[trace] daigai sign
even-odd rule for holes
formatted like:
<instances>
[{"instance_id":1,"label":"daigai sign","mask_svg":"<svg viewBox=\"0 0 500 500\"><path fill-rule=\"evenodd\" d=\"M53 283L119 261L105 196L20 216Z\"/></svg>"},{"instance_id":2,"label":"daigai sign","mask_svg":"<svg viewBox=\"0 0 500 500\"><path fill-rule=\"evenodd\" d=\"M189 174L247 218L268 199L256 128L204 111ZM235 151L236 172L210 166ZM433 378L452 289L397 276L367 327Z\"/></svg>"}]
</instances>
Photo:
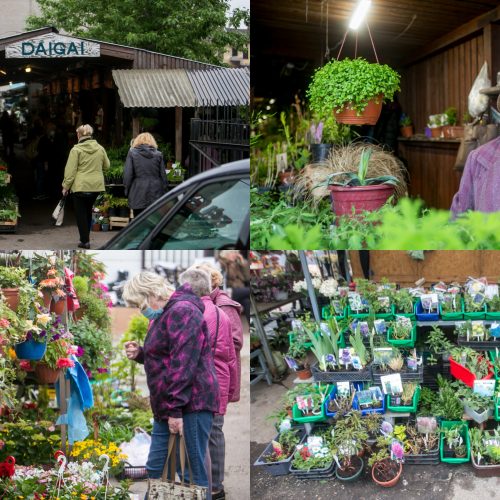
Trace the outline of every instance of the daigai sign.
<instances>
[{"instance_id":1,"label":"daigai sign","mask_svg":"<svg viewBox=\"0 0 500 500\"><path fill-rule=\"evenodd\" d=\"M51 33L36 37L19 41L7 46L5 50L6 52L6 58L59 58L82 57L100 57L100 45L96 43Z\"/></svg>"}]
</instances>

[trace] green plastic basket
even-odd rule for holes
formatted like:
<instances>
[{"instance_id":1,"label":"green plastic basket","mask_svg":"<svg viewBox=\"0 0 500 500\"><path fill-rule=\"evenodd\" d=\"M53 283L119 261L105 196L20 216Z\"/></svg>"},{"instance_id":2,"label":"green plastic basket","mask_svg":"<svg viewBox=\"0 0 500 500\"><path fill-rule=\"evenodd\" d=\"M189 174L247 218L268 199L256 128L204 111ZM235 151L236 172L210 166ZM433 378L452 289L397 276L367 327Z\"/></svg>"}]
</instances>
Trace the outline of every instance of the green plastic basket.
<instances>
[{"instance_id":1,"label":"green plastic basket","mask_svg":"<svg viewBox=\"0 0 500 500\"><path fill-rule=\"evenodd\" d=\"M486 314L485 318L488 320L500 320L500 312L495 311L491 311L490 312L489 307L487 304L486 309Z\"/></svg>"},{"instance_id":2,"label":"green plastic basket","mask_svg":"<svg viewBox=\"0 0 500 500\"><path fill-rule=\"evenodd\" d=\"M369 317L370 317L370 312L362 313L353 313L350 307L351 306L348 306L347 313L348 317L358 319L365 319Z\"/></svg>"},{"instance_id":3,"label":"green plastic basket","mask_svg":"<svg viewBox=\"0 0 500 500\"><path fill-rule=\"evenodd\" d=\"M376 319L392 320L394 317L393 313L391 312L389 313L376 313L375 316Z\"/></svg>"},{"instance_id":4,"label":"green plastic basket","mask_svg":"<svg viewBox=\"0 0 500 500\"><path fill-rule=\"evenodd\" d=\"M326 420L325 411L323 402L321 405L321 413L317 415L309 416L302 416L302 414L298 407L297 403L294 404L292 410L292 419L299 423L303 423L322 422ZM335 386L328 385L327 396L331 393Z\"/></svg>"},{"instance_id":5,"label":"green plastic basket","mask_svg":"<svg viewBox=\"0 0 500 500\"><path fill-rule=\"evenodd\" d=\"M390 403L390 395L386 395L386 408L391 411L400 413L407 412L413 413L416 412L420 396L421 389L418 385L414 393L412 404L411 406L392 406Z\"/></svg>"},{"instance_id":6,"label":"green plastic basket","mask_svg":"<svg viewBox=\"0 0 500 500\"><path fill-rule=\"evenodd\" d=\"M488 350L488 355L492 363L495 361L496 357L496 350L490 350L489 352ZM500 374L497 368L494 368L494 376L495 380L500 380Z\"/></svg>"},{"instance_id":7,"label":"green plastic basket","mask_svg":"<svg viewBox=\"0 0 500 500\"><path fill-rule=\"evenodd\" d=\"M294 332L290 332L288 333L289 343L290 345L294 344L296 341L295 342L296 335ZM305 347L309 348L312 346L312 342L306 342L304 343Z\"/></svg>"},{"instance_id":8,"label":"green plastic basket","mask_svg":"<svg viewBox=\"0 0 500 500\"><path fill-rule=\"evenodd\" d=\"M328 320L334 317L338 320L344 319L347 315L347 307L343 308L343 313L340 315L333 315L331 314L330 305L327 305L322 307L322 317L324 320Z\"/></svg>"},{"instance_id":9,"label":"green plastic basket","mask_svg":"<svg viewBox=\"0 0 500 500\"><path fill-rule=\"evenodd\" d=\"M397 339L392 339L390 338L392 331L392 327L388 328L386 336L387 342L392 345L398 347L414 347L416 340L416 324L414 324L412 328L411 335L410 339L399 340Z\"/></svg>"},{"instance_id":10,"label":"green plastic basket","mask_svg":"<svg viewBox=\"0 0 500 500\"><path fill-rule=\"evenodd\" d=\"M494 417L496 421L500 421L500 397L496 397L494 401Z\"/></svg>"},{"instance_id":11,"label":"green plastic basket","mask_svg":"<svg viewBox=\"0 0 500 500\"><path fill-rule=\"evenodd\" d=\"M440 434L440 460L443 462L454 464L470 462L470 442L468 430L468 421L447 421L443 420L441 423L441 429L446 428L450 428L458 424L463 426L462 435L464 439L466 447L466 456L462 458L452 458L444 457L444 435Z\"/></svg>"},{"instance_id":12,"label":"green plastic basket","mask_svg":"<svg viewBox=\"0 0 500 500\"><path fill-rule=\"evenodd\" d=\"M392 308L392 314L394 317L399 316L407 317L411 319L413 323L415 320L416 322L415 305L414 303L413 307L413 312L411 313L401 313L396 311L396 307L393 303Z\"/></svg>"},{"instance_id":13,"label":"green plastic basket","mask_svg":"<svg viewBox=\"0 0 500 500\"><path fill-rule=\"evenodd\" d=\"M457 320L463 320L464 318L464 306L463 299L460 299L460 311L456 312L448 313L443 313L442 310L442 306L440 302L439 304L439 313L442 320L450 321Z\"/></svg>"},{"instance_id":14,"label":"green plastic basket","mask_svg":"<svg viewBox=\"0 0 500 500\"><path fill-rule=\"evenodd\" d=\"M464 308L464 319L469 319L474 320L485 319L486 315L486 304L481 311L473 312L466 312L465 309L465 305Z\"/></svg>"}]
</instances>

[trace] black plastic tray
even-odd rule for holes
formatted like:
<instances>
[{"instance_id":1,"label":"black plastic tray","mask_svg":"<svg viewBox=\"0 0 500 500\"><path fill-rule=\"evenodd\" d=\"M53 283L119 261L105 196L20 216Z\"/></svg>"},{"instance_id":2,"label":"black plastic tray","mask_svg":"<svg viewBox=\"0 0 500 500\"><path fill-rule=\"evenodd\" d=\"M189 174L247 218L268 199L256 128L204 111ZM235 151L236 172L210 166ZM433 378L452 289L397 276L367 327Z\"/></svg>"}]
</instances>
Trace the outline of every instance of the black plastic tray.
<instances>
[{"instance_id":1,"label":"black plastic tray","mask_svg":"<svg viewBox=\"0 0 500 500\"><path fill-rule=\"evenodd\" d=\"M315 469L308 472L306 471L299 471L295 469L290 465L290 474L299 479L323 479L333 477L335 473L335 463L333 460L330 466L322 469Z\"/></svg>"},{"instance_id":2,"label":"black plastic tray","mask_svg":"<svg viewBox=\"0 0 500 500\"><path fill-rule=\"evenodd\" d=\"M409 455L405 454L404 461L406 465L435 465L440 463L439 446L436 449L426 454L413 455Z\"/></svg>"},{"instance_id":3,"label":"black plastic tray","mask_svg":"<svg viewBox=\"0 0 500 500\"><path fill-rule=\"evenodd\" d=\"M500 341L470 341L465 340L463 337L457 337L457 341L458 345L474 349L481 350L495 350L496 348L500 348Z\"/></svg>"},{"instance_id":4,"label":"black plastic tray","mask_svg":"<svg viewBox=\"0 0 500 500\"><path fill-rule=\"evenodd\" d=\"M420 365L417 371L409 371L399 372L402 381L405 382L415 381L419 382L423 382L424 378L424 372L423 367L424 366ZM380 385L381 381L381 376L397 373L398 372L379 372L375 366L372 366L372 379L374 384Z\"/></svg>"},{"instance_id":5,"label":"black plastic tray","mask_svg":"<svg viewBox=\"0 0 500 500\"><path fill-rule=\"evenodd\" d=\"M317 363L311 366L313 377L316 382L327 382L350 381L354 382L357 381L371 381L372 377L370 366L364 369L359 371L348 371L328 372L324 372L320 371L317 367Z\"/></svg>"}]
</instances>

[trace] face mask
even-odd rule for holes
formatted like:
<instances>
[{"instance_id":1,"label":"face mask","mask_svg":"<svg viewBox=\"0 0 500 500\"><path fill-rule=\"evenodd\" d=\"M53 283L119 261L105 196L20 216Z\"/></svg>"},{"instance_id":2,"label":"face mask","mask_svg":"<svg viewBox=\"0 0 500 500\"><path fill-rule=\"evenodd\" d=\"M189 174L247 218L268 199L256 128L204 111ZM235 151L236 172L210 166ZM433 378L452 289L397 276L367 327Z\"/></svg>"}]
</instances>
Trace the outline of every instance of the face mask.
<instances>
[{"instance_id":1,"label":"face mask","mask_svg":"<svg viewBox=\"0 0 500 500\"><path fill-rule=\"evenodd\" d=\"M154 309L150 307L147 307L146 309L142 311L142 313L145 317L151 321L159 317L163 313L163 309Z\"/></svg>"}]
</instances>

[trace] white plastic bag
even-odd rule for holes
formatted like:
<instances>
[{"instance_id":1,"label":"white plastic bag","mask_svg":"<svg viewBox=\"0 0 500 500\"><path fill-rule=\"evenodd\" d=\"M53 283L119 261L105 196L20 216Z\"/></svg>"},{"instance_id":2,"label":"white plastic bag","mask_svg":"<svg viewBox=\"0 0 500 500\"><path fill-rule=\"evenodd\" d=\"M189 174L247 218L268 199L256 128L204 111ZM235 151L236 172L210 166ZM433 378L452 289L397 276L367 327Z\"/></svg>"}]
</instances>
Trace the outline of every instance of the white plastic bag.
<instances>
[{"instance_id":1,"label":"white plastic bag","mask_svg":"<svg viewBox=\"0 0 500 500\"><path fill-rule=\"evenodd\" d=\"M130 442L121 444L120 447L122 453L126 454L128 458L124 460L132 466L137 467L145 466L147 461L148 456L151 443L151 436L141 428L135 428L136 433Z\"/></svg>"},{"instance_id":2,"label":"white plastic bag","mask_svg":"<svg viewBox=\"0 0 500 500\"><path fill-rule=\"evenodd\" d=\"M468 106L469 114L473 117L477 117L487 110L489 102L489 96L479 92L480 90L491 86L491 81L488 77L488 67L487 62L485 62L475 80L468 97Z\"/></svg>"}]
</instances>

